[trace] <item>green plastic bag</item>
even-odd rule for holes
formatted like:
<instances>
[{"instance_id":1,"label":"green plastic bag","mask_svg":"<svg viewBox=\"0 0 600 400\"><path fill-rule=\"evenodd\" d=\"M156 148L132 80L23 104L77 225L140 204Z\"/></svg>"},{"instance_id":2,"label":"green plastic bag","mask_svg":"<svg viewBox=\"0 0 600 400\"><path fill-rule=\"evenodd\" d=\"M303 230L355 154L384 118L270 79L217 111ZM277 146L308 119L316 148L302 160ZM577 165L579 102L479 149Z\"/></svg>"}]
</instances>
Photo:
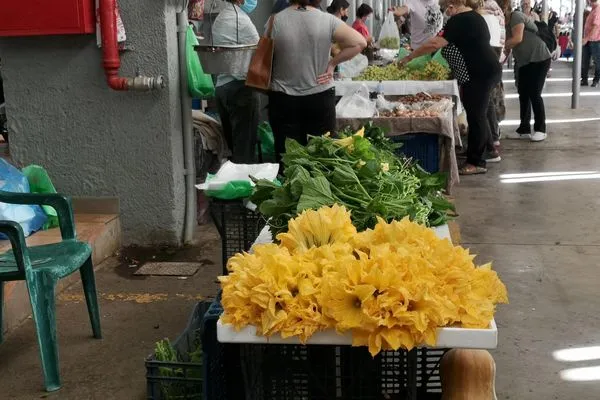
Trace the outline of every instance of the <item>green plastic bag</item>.
<instances>
[{"instance_id":1,"label":"green plastic bag","mask_svg":"<svg viewBox=\"0 0 600 400\"><path fill-rule=\"evenodd\" d=\"M408 56L411 52L407 49L403 47L400 47L397 58L400 59L402 59Z\"/></svg>"},{"instance_id":2,"label":"green plastic bag","mask_svg":"<svg viewBox=\"0 0 600 400\"><path fill-rule=\"evenodd\" d=\"M194 48L194 46L199 44L193 29L191 25L188 28L186 35L186 57L188 76L188 86L190 94L193 98L201 98L214 96L215 91L213 81L211 75L204 73L199 57Z\"/></svg>"},{"instance_id":3,"label":"green plastic bag","mask_svg":"<svg viewBox=\"0 0 600 400\"><path fill-rule=\"evenodd\" d=\"M410 69L417 70L423 69L432 58L431 55L426 55L415 58L406 64L406 67Z\"/></svg>"},{"instance_id":4,"label":"green plastic bag","mask_svg":"<svg viewBox=\"0 0 600 400\"><path fill-rule=\"evenodd\" d=\"M441 50L438 50L434 55L432 58L432 61L436 61L437 62L443 66L449 69L449 65L446 60L442 55Z\"/></svg>"},{"instance_id":5,"label":"green plastic bag","mask_svg":"<svg viewBox=\"0 0 600 400\"><path fill-rule=\"evenodd\" d=\"M260 124L258 128L258 137L260 141L260 148L262 156L262 162L275 162L276 157L275 153L274 136L271 128L268 122L265 121Z\"/></svg>"},{"instance_id":6,"label":"green plastic bag","mask_svg":"<svg viewBox=\"0 0 600 400\"><path fill-rule=\"evenodd\" d=\"M253 192L253 187L249 181L230 181L223 187L219 190L207 190L206 193L207 196L224 200L230 200L249 197ZM211 175L209 174L207 181Z\"/></svg>"},{"instance_id":7,"label":"green plastic bag","mask_svg":"<svg viewBox=\"0 0 600 400\"><path fill-rule=\"evenodd\" d=\"M47 172L43 167L36 165L31 165L22 169L22 172L27 179L29 183L31 193L40 194L53 194L57 192ZM52 206L43 205L42 208L48 217L46 222L43 227L44 230L60 226L59 225L59 219L56 211Z\"/></svg>"}]
</instances>

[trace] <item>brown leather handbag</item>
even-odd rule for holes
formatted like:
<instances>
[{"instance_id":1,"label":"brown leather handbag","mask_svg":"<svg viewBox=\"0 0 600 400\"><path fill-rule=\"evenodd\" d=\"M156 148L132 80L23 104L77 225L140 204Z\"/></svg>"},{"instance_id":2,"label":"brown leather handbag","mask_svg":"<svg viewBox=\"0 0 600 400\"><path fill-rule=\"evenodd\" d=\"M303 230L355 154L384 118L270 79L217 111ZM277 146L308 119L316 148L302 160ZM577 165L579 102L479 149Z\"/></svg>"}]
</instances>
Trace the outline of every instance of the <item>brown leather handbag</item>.
<instances>
[{"instance_id":1,"label":"brown leather handbag","mask_svg":"<svg viewBox=\"0 0 600 400\"><path fill-rule=\"evenodd\" d=\"M246 81L246 86L252 87L257 89L266 90L270 89L272 73L272 69L274 49L274 42L271 36L275 17L276 16L272 16L269 21L267 29L263 37L260 38L255 52L250 63Z\"/></svg>"}]
</instances>

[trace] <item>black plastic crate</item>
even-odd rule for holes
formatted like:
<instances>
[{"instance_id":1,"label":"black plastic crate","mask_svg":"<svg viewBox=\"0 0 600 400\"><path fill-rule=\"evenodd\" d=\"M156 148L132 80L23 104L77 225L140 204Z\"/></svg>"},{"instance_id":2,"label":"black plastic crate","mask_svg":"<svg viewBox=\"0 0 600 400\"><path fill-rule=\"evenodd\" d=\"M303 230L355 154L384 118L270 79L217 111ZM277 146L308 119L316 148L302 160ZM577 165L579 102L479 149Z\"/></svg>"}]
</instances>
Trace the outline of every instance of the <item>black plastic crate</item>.
<instances>
[{"instance_id":1,"label":"black plastic crate","mask_svg":"<svg viewBox=\"0 0 600 400\"><path fill-rule=\"evenodd\" d=\"M260 213L247 209L241 200L234 200L228 201L215 199L211 199L210 208L210 212L217 229L221 237L222 249L223 274L227 273L226 267L228 259L237 253L249 250L266 224L264 217Z\"/></svg>"},{"instance_id":2,"label":"black plastic crate","mask_svg":"<svg viewBox=\"0 0 600 400\"><path fill-rule=\"evenodd\" d=\"M327 400L339 399L350 400L382 400L386 399L419 400L441 400L441 384L439 374L439 363L446 350L440 349L416 349L410 352L402 351L383 351L374 359L364 347L314 345L307 346L293 345L220 344L216 338L216 323L223 310L218 297L206 314L203 339L204 357L206 367L205 386L206 400L236 399L243 400Z\"/></svg>"},{"instance_id":3,"label":"black plastic crate","mask_svg":"<svg viewBox=\"0 0 600 400\"><path fill-rule=\"evenodd\" d=\"M177 353L179 362L169 362L157 361L155 353L146 358L147 400L203 400L203 387L204 369L203 362L190 362L190 353L199 350L201 345L203 317L205 313L211 305L211 301L202 301L196 305L185 329L181 335L172 343Z\"/></svg>"},{"instance_id":4,"label":"black plastic crate","mask_svg":"<svg viewBox=\"0 0 600 400\"><path fill-rule=\"evenodd\" d=\"M245 384L248 400L270 399L275 400L327 400L334 399L357 400L376 400L391 399L414 400L441 400L441 384L439 376L439 362L445 351L441 350L417 349L410 352L400 351L384 351L374 358L362 347L314 345L310 346L292 345L241 345Z\"/></svg>"},{"instance_id":5,"label":"black plastic crate","mask_svg":"<svg viewBox=\"0 0 600 400\"><path fill-rule=\"evenodd\" d=\"M204 400L245 400L245 395L241 365L240 360L240 346L235 344L222 344L217 341L217 329L216 325L219 318L223 311L220 302L220 295L212 304L204 316L202 341L204 362L205 367L204 372Z\"/></svg>"},{"instance_id":6,"label":"black plastic crate","mask_svg":"<svg viewBox=\"0 0 600 400\"><path fill-rule=\"evenodd\" d=\"M397 150L397 153L401 154L416 161L423 169L430 173L435 173L440 171L440 156L441 146L440 144L441 136L434 134L416 133L414 134L388 136L390 140L396 143L401 143L402 147Z\"/></svg>"}]
</instances>

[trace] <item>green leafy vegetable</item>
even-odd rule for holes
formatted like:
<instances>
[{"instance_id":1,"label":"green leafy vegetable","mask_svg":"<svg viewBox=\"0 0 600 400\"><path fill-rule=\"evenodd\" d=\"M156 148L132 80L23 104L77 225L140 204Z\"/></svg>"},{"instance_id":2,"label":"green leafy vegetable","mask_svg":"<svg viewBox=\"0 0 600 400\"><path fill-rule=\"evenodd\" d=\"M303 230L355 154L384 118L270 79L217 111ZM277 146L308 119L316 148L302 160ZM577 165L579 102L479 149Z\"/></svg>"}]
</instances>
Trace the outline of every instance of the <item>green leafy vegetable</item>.
<instances>
[{"instance_id":1,"label":"green leafy vegetable","mask_svg":"<svg viewBox=\"0 0 600 400\"><path fill-rule=\"evenodd\" d=\"M338 139L327 137L311 137L306 147L292 140L286 141L286 152L283 157L284 169L284 180L281 186L262 180L256 182L255 194L250 199L259 206L259 211L268 218L274 236L287 229L287 222L305 209L317 209L325 205L340 204L351 210L353 222L359 231L372 227L376 224L378 215L388 221L409 216L413 221L432 226L443 225L448 219L447 211L455 209L453 205L444 198L442 191L447 183L445 174L430 174L413 162L395 154L399 146L388 140L383 129L370 124L365 127L364 137L356 135L348 129L338 133Z\"/></svg>"}]
</instances>

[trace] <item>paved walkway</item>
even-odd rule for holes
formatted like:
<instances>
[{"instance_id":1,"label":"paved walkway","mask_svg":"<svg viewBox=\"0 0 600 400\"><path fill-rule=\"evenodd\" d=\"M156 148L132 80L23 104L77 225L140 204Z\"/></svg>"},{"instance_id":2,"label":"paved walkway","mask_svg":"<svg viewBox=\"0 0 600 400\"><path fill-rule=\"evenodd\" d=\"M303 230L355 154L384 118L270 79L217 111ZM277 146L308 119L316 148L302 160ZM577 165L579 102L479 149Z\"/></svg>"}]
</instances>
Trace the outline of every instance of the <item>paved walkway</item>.
<instances>
[{"instance_id":1,"label":"paved walkway","mask_svg":"<svg viewBox=\"0 0 600 400\"><path fill-rule=\"evenodd\" d=\"M580 110L571 111L569 94L570 90L569 71L566 65L557 63L547 87L547 106L549 122L549 139L543 143L503 141L503 162L490 167L488 175L463 179L457 193L463 243L478 253L480 263L492 260L509 288L511 304L500 308L497 316L500 332L499 348L494 353L497 363L497 390L499 400L529 400L550 399L571 400L600 399L600 381L581 382L577 379L600 379L600 350L589 346L600 346L600 298L597 294L600 281L600 243L598 209L600 205L600 116L598 104L600 90L586 89ZM155 341L164 337L174 338L181 330L198 296L214 294L217 268L208 266L192 279L162 278L134 279L128 267L109 263L97 275L105 337L101 342L91 339L87 317L79 286L74 286L61 297L58 313L58 327L64 388L47 398L72 400L101 399L141 400L145 397L144 359L152 350ZM0 398L29 400L44 396L33 326L29 321L0 345ZM219 257L217 238L213 232L202 236L206 239L199 247L176 256L184 259L216 261ZM508 82L508 119L505 131L515 127L518 117L518 105L513 84ZM559 350L586 347L583 353L555 353ZM505 73L505 79L512 79L512 73Z\"/></svg>"},{"instance_id":2,"label":"paved walkway","mask_svg":"<svg viewBox=\"0 0 600 400\"><path fill-rule=\"evenodd\" d=\"M586 89L579 110L570 110L570 66L560 62L555 64L545 91L549 139L542 143L503 140L503 162L491 166L488 175L463 179L457 193L463 244L479 255L478 262L495 261L495 266L508 287L511 303L500 308L497 317L500 333L499 347L494 353L497 363L497 399L529 400L546 399L600 399L600 349L591 347L600 345L599 293L600 273L599 197L600 189L600 108L598 104L600 90ZM503 132L515 129L518 122L518 101L513 83L506 83L508 116ZM566 348L587 348L582 353L558 352ZM504 78L512 80L512 73L505 71Z\"/></svg>"}]
</instances>

